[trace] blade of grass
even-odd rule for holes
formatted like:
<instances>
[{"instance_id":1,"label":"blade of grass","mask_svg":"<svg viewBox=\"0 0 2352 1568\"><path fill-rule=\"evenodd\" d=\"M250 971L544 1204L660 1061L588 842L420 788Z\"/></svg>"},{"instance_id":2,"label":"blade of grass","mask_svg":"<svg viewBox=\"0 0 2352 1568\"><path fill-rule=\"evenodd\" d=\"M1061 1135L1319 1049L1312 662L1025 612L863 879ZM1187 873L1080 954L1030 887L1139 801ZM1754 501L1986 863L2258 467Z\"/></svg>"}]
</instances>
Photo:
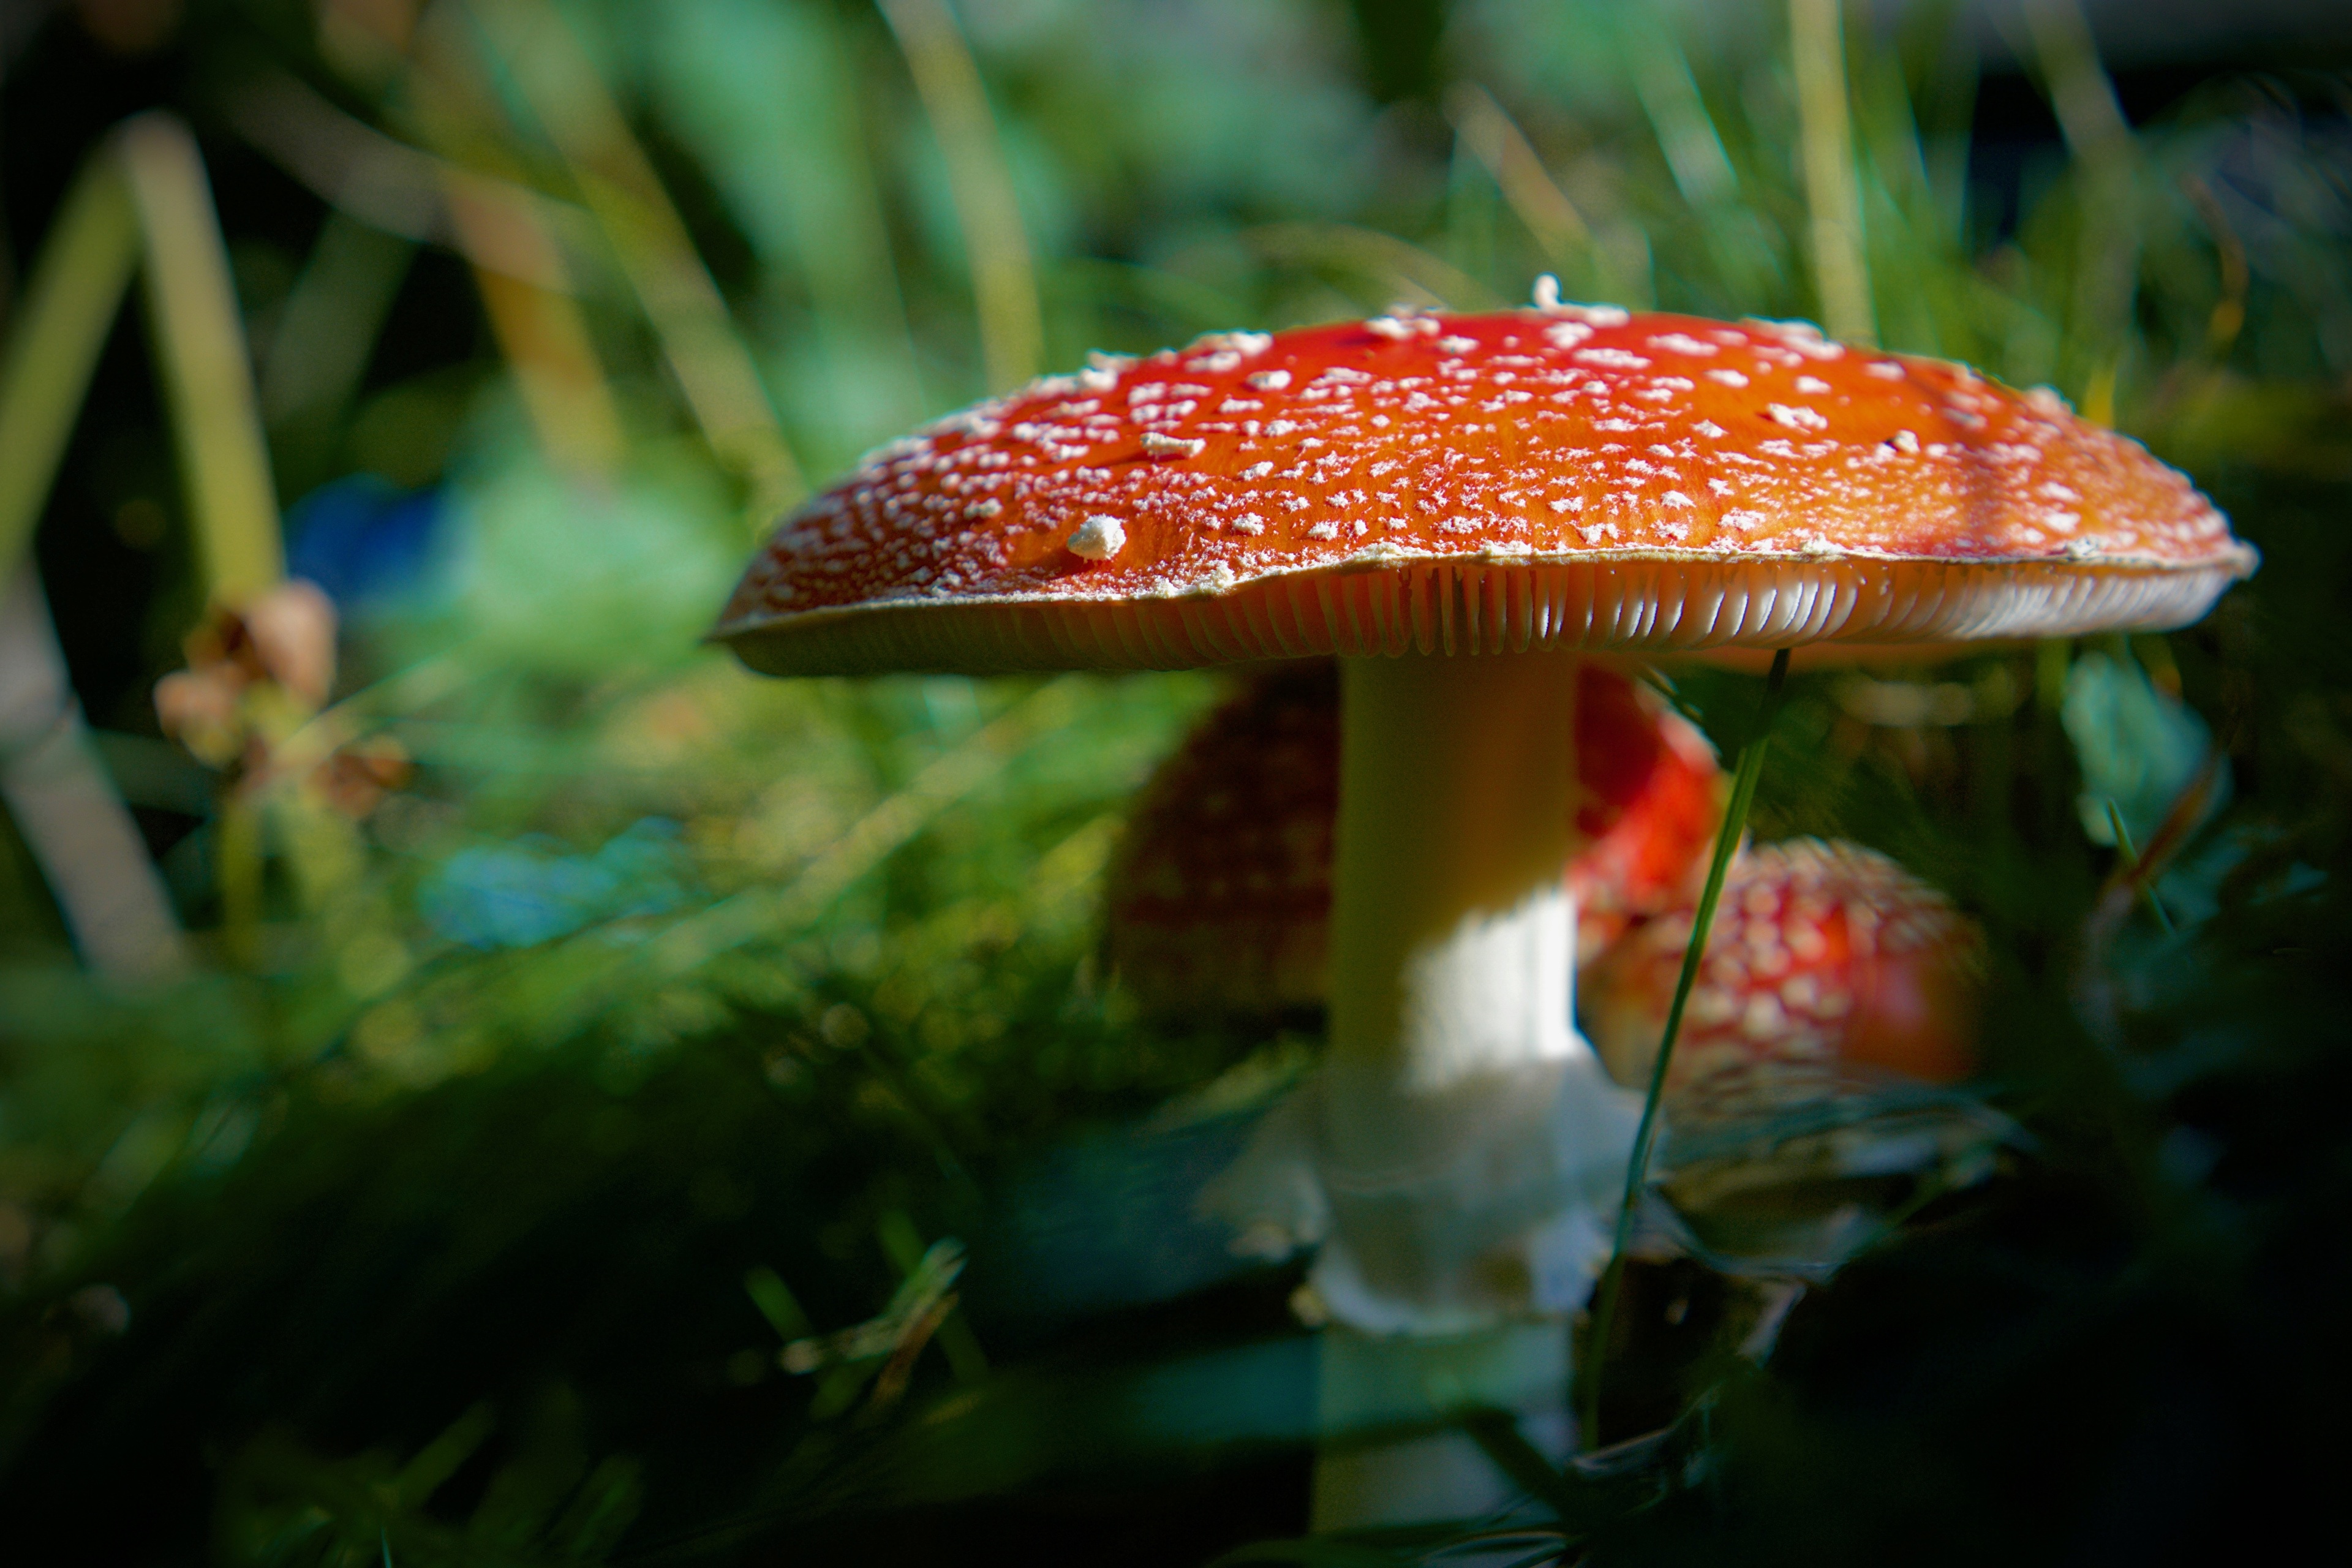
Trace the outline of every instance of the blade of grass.
<instances>
[{"instance_id":1,"label":"blade of grass","mask_svg":"<svg viewBox=\"0 0 2352 1568\"><path fill-rule=\"evenodd\" d=\"M2139 858L2117 802L2110 797L2106 803L2106 810L2119 856L2121 870L2126 878L2132 878L2137 867ZM2152 879L2134 879L2139 880L2142 893L2160 929L2169 935L2174 930L2173 923L2157 891Z\"/></svg>"},{"instance_id":2,"label":"blade of grass","mask_svg":"<svg viewBox=\"0 0 2352 1568\"><path fill-rule=\"evenodd\" d=\"M600 482L617 469L625 448L620 415L578 304L566 258L538 204L511 199L520 180L498 110L478 78L470 47L453 8L436 7L425 17L408 80L410 110L422 142L439 156L436 171L458 247L468 258L493 335L513 374L525 414L551 466L575 478Z\"/></svg>"},{"instance_id":3,"label":"blade of grass","mask_svg":"<svg viewBox=\"0 0 2352 1568\"><path fill-rule=\"evenodd\" d=\"M180 968L186 958L178 924L139 831L94 749L69 680L36 574L26 568L0 585L0 795L57 901L75 946L89 967L101 974L133 979L165 975Z\"/></svg>"},{"instance_id":4,"label":"blade of grass","mask_svg":"<svg viewBox=\"0 0 2352 1568\"><path fill-rule=\"evenodd\" d=\"M1663 29L1664 18L1654 15L1638 19L1619 18L1616 32L1620 52L1625 57L1636 98L1651 125L1679 193L1693 208L1704 212L1738 201L1739 180L1682 48Z\"/></svg>"},{"instance_id":5,"label":"blade of grass","mask_svg":"<svg viewBox=\"0 0 2352 1568\"><path fill-rule=\"evenodd\" d=\"M262 365L259 403L265 420L272 428L301 415L330 418L348 404L360 384L393 301L408 273L415 243L370 226L338 210L331 212L309 258L289 295Z\"/></svg>"},{"instance_id":6,"label":"blade of grass","mask_svg":"<svg viewBox=\"0 0 2352 1568\"><path fill-rule=\"evenodd\" d=\"M245 80L222 106L230 127L270 161L339 211L385 235L455 247L472 263L561 292L575 286L566 268L546 268L544 252L534 247L513 252L469 247L469 237L456 230L444 190L450 171L443 160L348 115L300 81L282 74L262 73ZM559 253L572 258L598 247L594 220L583 209L510 180L495 179L474 170L468 183L477 202L514 205L535 215L532 225L554 237Z\"/></svg>"},{"instance_id":7,"label":"blade of grass","mask_svg":"<svg viewBox=\"0 0 2352 1568\"><path fill-rule=\"evenodd\" d=\"M1614 298L1618 291L1606 258L1599 249L1590 227L1569 197L1549 175L1538 154L1507 111L1483 88L1465 84L1449 100L1449 112L1465 146L1488 172L1508 205L1555 267L1589 273L1600 298Z\"/></svg>"},{"instance_id":8,"label":"blade of grass","mask_svg":"<svg viewBox=\"0 0 2352 1568\"><path fill-rule=\"evenodd\" d=\"M250 360L231 282L225 244L198 148L184 125L168 115L149 112L123 126L118 146L145 243L145 275L160 373L184 477L205 587L214 602L235 604L282 581L284 562L276 495L258 413Z\"/></svg>"},{"instance_id":9,"label":"blade of grass","mask_svg":"<svg viewBox=\"0 0 2352 1568\"><path fill-rule=\"evenodd\" d=\"M2084 185L2075 235L2062 374L2068 388L2078 392L2086 419L2111 425L2117 368L2133 335L2133 310L2142 238L2132 205L2137 142L2096 51L2087 23L2074 0L2032 0L2021 9L2035 62Z\"/></svg>"},{"instance_id":10,"label":"blade of grass","mask_svg":"<svg viewBox=\"0 0 2352 1568\"><path fill-rule=\"evenodd\" d=\"M1664 156L1675 184L1687 205L1704 219L1705 245L1733 299L1748 309L1764 310L1779 273L1773 247L1754 209L1742 200L1739 176L1698 86L1687 54L1664 16L1655 11L1635 14L1611 12L1612 41L1627 69L1637 100Z\"/></svg>"},{"instance_id":11,"label":"blade of grass","mask_svg":"<svg viewBox=\"0 0 2352 1568\"><path fill-rule=\"evenodd\" d=\"M1034 267L996 128L975 63L943 0L878 0L884 16L898 39L946 163L968 253L980 323L985 374L991 390L1003 392L1036 375L1043 350L1042 319Z\"/></svg>"},{"instance_id":12,"label":"blade of grass","mask_svg":"<svg viewBox=\"0 0 2352 1568\"><path fill-rule=\"evenodd\" d=\"M1402 297L1413 305L1454 309L1493 309L1501 303L1490 289L1448 262L1402 238L1354 225L1292 222L1265 225L1243 231L1237 237L1274 261L1351 271L1376 283L1390 300Z\"/></svg>"},{"instance_id":13,"label":"blade of grass","mask_svg":"<svg viewBox=\"0 0 2352 1568\"><path fill-rule=\"evenodd\" d=\"M805 488L752 359L667 193L574 33L544 0L474 0L471 9L503 52L516 81L560 153L660 341L665 358L715 456L747 486L753 528L762 534L771 520L799 499Z\"/></svg>"},{"instance_id":14,"label":"blade of grass","mask_svg":"<svg viewBox=\"0 0 2352 1568\"><path fill-rule=\"evenodd\" d=\"M1773 656L1758 729L1740 752L1734 788L1716 843L1704 889L1694 912L1692 929L1648 1084L1644 1106L1632 1152L1610 1260L1600 1282L1590 1342L1590 1360L1582 1373L1580 1439L1588 1444L1598 1435L1601 1376L1622 1280L1623 1266L1655 1139L1663 1094L1682 1019L1704 955L1712 921L1731 859L1741 838L1785 688L1790 652L1783 648Z\"/></svg>"},{"instance_id":15,"label":"blade of grass","mask_svg":"<svg viewBox=\"0 0 2352 1568\"><path fill-rule=\"evenodd\" d=\"M138 253L137 216L120 163L108 147L87 161L48 231L9 331L0 367L0 580L10 574L32 537L98 359L135 268Z\"/></svg>"},{"instance_id":16,"label":"blade of grass","mask_svg":"<svg viewBox=\"0 0 2352 1568\"><path fill-rule=\"evenodd\" d=\"M477 263L473 275L494 336L512 372L525 409L544 453L554 467L576 477L602 479L617 468L625 447L619 415L581 311L568 294ZM479 197L469 176L452 169L446 185L452 218L467 251L530 252L550 270L562 271L562 261L551 238L527 210Z\"/></svg>"},{"instance_id":17,"label":"blade of grass","mask_svg":"<svg viewBox=\"0 0 2352 1568\"><path fill-rule=\"evenodd\" d=\"M905 429L926 407L923 374L907 311L870 137L872 68L850 14L830 6L776 7L748 0L677 0L660 8L652 40L653 81L665 128L691 149L759 258L763 289L779 303L805 296L815 364L795 344L779 345L786 370L776 386L796 435L817 443L810 466L831 467Z\"/></svg>"},{"instance_id":18,"label":"blade of grass","mask_svg":"<svg viewBox=\"0 0 2352 1568\"><path fill-rule=\"evenodd\" d=\"M1840 0L1790 0L1791 47L1801 120L1801 144L1815 283L1827 331L1843 342L1868 344L1876 337L1864 252L1862 209L1855 171Z\"/></svg>"}]
</instances>

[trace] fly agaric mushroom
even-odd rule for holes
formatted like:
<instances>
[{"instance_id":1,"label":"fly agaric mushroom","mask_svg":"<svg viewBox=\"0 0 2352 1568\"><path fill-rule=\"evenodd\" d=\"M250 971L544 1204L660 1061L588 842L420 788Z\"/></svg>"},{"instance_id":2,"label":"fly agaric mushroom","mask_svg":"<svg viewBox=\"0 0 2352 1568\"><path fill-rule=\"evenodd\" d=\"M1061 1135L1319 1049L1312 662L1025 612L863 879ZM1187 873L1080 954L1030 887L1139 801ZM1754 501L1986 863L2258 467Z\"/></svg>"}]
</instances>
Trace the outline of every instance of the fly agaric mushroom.
<instances>
[{"instance_id":1,"label":"fly agaric mushroom","mask_svg":"<svg viewBox=\"0 0 2352 1568\"><path fill-rule=\"evenodd\" d=\"M1884 856L1855 845L1801 839L1751 849L1734 864L1722 889L1718 917L1693 989L1666 1084L1674 1097L1728 1068L1833 1063L1936 1083L1956 1082L1973 1074L1981 948L1976 929L1939 893ZM1634 930L1593 963L1583 976L1583 1017L1589 1037L1619 1082L1646 1082L1689 942L1692 921L1687 910Z\"/></svg>"},{"instance_id":2,"label":"fly agaric mushroom","mask_svg":"<svg viewBox=\"0 0 2352 1568\"><path fill-rule=\"evenodd\" d=\"M1105 952L1111 966L1150 1014L1262 1016L1325 1005L1333 828L1338 810L1339 732L1338 670L1327 661L1304 661L1266 670L1202 721L1151 777L1107 875ZM1579 784L1570 809L1585 843L1567 868L1580 967L1638 921L1691 901L1723 807L1723 777L1705 736L1620 671L1595 660L1580 669L1576 712Z\"/></svg>"},{"instance_id":3,"label":"fly agaric mushroom","mask_svg":"<svg viewBox=\"0 0 2352 1568\"><path fill-rule=\"evenodd\" d=\"M1331 896L1329 1045L1313 1113L1310 1171L1279 1170L1260 1195L1274 1224L1323 1208L1328 1223L1314 1277L1344 1318L1366 1330L1467 1331L1580 1300L1605 1246L1635 1114L1570 1025L1571 901L1561 877L1580 836L1561 805L1577 778L1575 656L2071 635L2187 625L2255 561L2189 481L2126 439L2082 422L2052 393L2016 394L1953 364L1844 348L1800 325L1718 321L1561 304L1547 279L1531 309L1482 316L1401 313L1279 333L1220 333L1141 361L1105 356L896 441L782 523L749 568L713 635L757 669L780 674L1189 667L1322 655L1342 659L1341 760Z\"/></svg>"}]
</instances>

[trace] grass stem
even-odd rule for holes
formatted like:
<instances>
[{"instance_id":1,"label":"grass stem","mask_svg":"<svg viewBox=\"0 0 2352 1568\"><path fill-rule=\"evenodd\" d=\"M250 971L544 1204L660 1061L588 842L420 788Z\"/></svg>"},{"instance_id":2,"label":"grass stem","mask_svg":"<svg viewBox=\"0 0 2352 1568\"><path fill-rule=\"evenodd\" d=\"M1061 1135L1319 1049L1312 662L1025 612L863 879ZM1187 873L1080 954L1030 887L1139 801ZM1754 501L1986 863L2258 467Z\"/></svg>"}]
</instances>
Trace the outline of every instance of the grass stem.
<instances>
[{"instance_id":1,"label":"grass stem","mask_svg":"<svg viewBox=\"0 0 2352 1568\"><path fill-rule=\"evenodd\" d=\"M196 142L182 121L152 112L132 120L120 132L119 151L145 242L147 287L161 378L181 464L206 593L215 602L236 604L282 581L284 562L276 495L244 331L217 216Z\"/></svg>"},{"instance_id":2,"label":"grass stem","mask_svg":"<svg viewBox=\"0 0 2352 1568\"><path fill-rule=\"evenodd\" d=\"M1034 265L999 136L974 60L943 0L880 0L880 8L901 47L945 162L969 257L989 389L1006 391L1036 375L1043 350L1042 319Z\"/></svg>"},{"instance_id":3,"label":"grass stem","mask_svg":"<svg viewBox=\"0 0 2352 1568\"><path fill-rule=\"evenodd\" d=\"M1824 326L1832 337L1853 343L1873 344L1877 337L1864 244L1863 216L1854 158L1840 0L1790 0L1790 35L1801 123L1801 144L1815 279Z\"/></svg>"},{"instance_id":4,"label":"grass stem","mask_svg":"<svg viewBox=\"0 0 2352 1568\"><path fill-rule=\"evenodd\" d=\"M776 514L800 500L806 489L746 344L674 204L578 37L545 0L477 0L473 9L488 26L537 118L552 140L654 330L688 408L719 461L745 484L756 533L762 536Z\"/></svg>"},{"instance_id":5,"label":"grass stem","mask_svg":"<svg viewBox=\"0 0 2352 1568\"><path fill-rule=\"evenodd\" d=\"M105 147L88 161L49 228L0 357L0 578L9 574L32 538L94 369L138 259L138 222L120 162Z\"/></svg>"},{"instance_id":6,"label":"grass stem","mask_svg":"<svg viewBox=\"0 0 2352 1568\"><path fill-rule=\"evenodd\" d=\"M2106 803L2106 811L2124 868L2127 873L2138 865L2139 857L2117 802L2111 797ZM2159 926L2168 935L2174 931L2174 924L2150 878L2141 882L2142 894Z\"/></svg>"},{"instance_id":7,"label":"grass stem","mask_svg":"<svg viewBox=\"0 0 2352 1568\"><path fill-rule=\"evenodd\" d=\"M1588 1363L1582 1374L1580 1440L1589 1446L1599 1433L1601 1378L1622 1282L1623 1267L1657 1132L1661 1102L1679 1029L1706 949L1712 921L1732 858L1741 838L1761 771L1772 725L1782 701L1790 651L1776 651L1769 675L1759 727L1740 752L1733 792L1717 841L1649 1080L1644 1106L1632 1152L1610 1260L1596 1292Z\"/></svg>"}]
</instances>

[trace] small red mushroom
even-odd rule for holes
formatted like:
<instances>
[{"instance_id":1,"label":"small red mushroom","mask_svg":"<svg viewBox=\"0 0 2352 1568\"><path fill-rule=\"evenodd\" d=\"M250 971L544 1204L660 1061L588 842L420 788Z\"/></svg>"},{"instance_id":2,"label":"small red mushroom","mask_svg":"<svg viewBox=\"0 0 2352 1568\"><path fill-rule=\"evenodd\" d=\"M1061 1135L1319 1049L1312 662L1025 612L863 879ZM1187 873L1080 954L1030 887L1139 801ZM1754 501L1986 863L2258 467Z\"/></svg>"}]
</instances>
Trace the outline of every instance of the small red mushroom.
<instances>
[{"instance_id":1,"label":"small red mushroom","mask_svg":"<svg viewBox=\"0 0 2352 1568\"><path fill-rule=\"evenodd\" d=\"M1752 849L1737 861L1726 881L1706 956L1692 991L1666 1083L1669 1096L1684 1093L1727 1071L1780 1065L1827 1065L1875 1069L1932 1083L1958 1082L1978 1068L1975 1031L1980 989L1980 938L1945 897L1885 856L1852 844L1800 839ZM1632 1085L1646 1080L1689 942L1692 916L1686 911L1637 928L1590 966L1580 985L1587 1033L1617 1080Z\"/></svg>"}]
</instances>

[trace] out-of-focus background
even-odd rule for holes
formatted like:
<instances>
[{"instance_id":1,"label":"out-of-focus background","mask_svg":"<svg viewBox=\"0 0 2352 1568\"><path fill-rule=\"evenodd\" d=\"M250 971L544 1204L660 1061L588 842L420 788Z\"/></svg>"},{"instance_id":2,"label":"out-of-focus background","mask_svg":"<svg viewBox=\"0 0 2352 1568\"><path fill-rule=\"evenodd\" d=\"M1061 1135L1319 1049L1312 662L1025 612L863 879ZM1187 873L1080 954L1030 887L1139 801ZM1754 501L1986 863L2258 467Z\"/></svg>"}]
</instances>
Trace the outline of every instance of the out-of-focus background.
<instances>
[{"instance_id":1,"label":"out-of-focus background","mask_svg":"<svg viewBox=\"0 0 2352 1568\"><path fill-rule=\"evenodd\" d=\"M1100 879L1139 784L1223 687L1218 676L762 682L697 641L766 524L878 441L1084 356L1415 305L1499 309L1550 271L1569 296L1714 315L1789 317L2059 391L2189 471L2266 554L2263 574L2187 633L1796 683L1758 807L1759 837L1835 834L1891 852L1984 922L1993 983L1982 1093L2023 1130L2002 1177L1866 1254L1800 1307L1767 1370L1671 1342L1629 1379L1619 1436L1709 1402L1693 1485L1630 1491L1570 1550L1625 1557L2051 1556L2143 1561L2241 1536L2336 1483L2323 1424L2342 1425L2348 1183L2340 987L2352 942L2352 657L2337 642L2352 572L2352 12L2330 5L1523 0L8 0L0 24L0 569L9 574L0 714L0 1532L38 1561L359 1563L1026 1559L1191 1563L1303 1530L1312 1373L1286 1271L1231 1262L1189 1199L1316 1048L1312 1017L1194 1026L1147 1017L1098 955ZM2194 787L2228 799L2121 914L2111 879ZM1683 698L1732 741L1754 684L1695 672ZM802 1374L779 1347L863 1323L866 1342Z\"/></svg>"}]
</instances>

